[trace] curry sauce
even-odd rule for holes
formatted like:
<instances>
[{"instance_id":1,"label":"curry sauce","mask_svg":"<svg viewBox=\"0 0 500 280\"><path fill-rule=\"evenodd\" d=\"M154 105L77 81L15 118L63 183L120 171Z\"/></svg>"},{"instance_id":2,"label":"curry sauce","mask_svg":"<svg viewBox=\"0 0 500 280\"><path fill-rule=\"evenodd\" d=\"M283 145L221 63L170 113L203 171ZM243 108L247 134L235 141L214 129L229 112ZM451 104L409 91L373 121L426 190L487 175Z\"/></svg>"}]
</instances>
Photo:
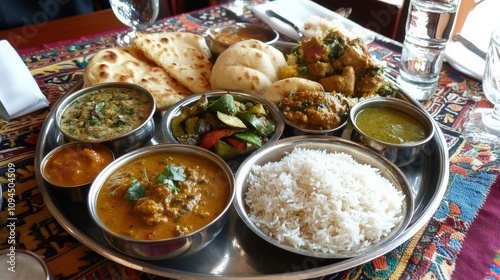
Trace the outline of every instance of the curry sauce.
<instances>
[{"instance_id":1,"label":"curry sauce","mask_svg":"<svg viewBox=\"0 0 500 280\"><path fill-rule=\"evenodd\" d=\"M103 145L89 145L81 143L74 144L67 144L61 147L51 155L49 155L44 166L43 171L44 177L51 183L58 186L68 187L79 186L90 183L95 179L101 170L115 159L111 151Z\"/></svg>"},{"instance_id":2,"label":"curry sauce","mask_svg":"<svg viewBox=\"0 0 500 280\"><path fill-rule=\"evenodd\" d=\"M96 204L97 214L104 225L111 231L120 235L139 240L152 240L172 238L189 234L205 226L221 214L230 200L230 183L217 165L195 156L178 153L159 152L142 156L122 166L110 175L99 192Z\"/></svg>"}]
</instances>

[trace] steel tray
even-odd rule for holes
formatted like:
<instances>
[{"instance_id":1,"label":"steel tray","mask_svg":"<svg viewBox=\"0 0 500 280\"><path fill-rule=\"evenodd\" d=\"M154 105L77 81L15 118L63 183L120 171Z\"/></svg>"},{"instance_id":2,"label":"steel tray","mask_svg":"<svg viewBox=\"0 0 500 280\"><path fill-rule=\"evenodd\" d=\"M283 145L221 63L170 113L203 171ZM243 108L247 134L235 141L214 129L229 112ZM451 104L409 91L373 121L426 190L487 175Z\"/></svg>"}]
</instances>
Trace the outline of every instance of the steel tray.
<instances>
[{"instance_id":1,"label":"steel tray","mask_svg":"<svg viewBox=\"0 0 500 280\"><path fill-rule=\"evenodd\" d=\"M57 102L43 124L38 140L35 158L35 170L37 182L47 207L57 221L73 236L82 243L103 256L118 263L131 268L160 276L183 279L207 279L211 278L240 279L313 278L339 272L362 264L391 251L417 233L432 217L443 199L449 179L449 162L445 138L435 122L436 132L430 143L428 151L412 164L401 168L410 183L415 194L415 209L412 221L408 227L391 245L375 252L371 252L359 257L344 259L321 259L297 255L275 247L262 240L245 225L233 208L230 212L229 220L220 235L204 249L194 255L179 260L145 261L132 258L113 249L105 240L97 226L93 224L85 204L76 204L60 198L50 188L42 178L39 167L42 158L51 150L65 142L64 138L56 128L54 112L60 102ZM155 115L156 131L150 145L166 142L161 131L161 115ZM398 97L416 105L422 106L417 102L401 91ZM70 94L82 87L81 81L65 94ZM342 137L348 138L348 128ZM232 162L233 171L237 166Z\"/></svg>"}]
</instances>

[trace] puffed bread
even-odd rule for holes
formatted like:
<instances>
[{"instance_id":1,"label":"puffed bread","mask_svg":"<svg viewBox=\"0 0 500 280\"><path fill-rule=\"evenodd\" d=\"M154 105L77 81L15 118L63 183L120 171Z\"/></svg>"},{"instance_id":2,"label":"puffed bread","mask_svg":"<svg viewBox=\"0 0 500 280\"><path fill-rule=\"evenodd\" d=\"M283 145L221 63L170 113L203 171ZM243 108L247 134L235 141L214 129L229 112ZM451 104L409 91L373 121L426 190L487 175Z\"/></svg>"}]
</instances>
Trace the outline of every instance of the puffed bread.
<instances>
[{"instance_id":1,"label":"puffed bread","mask_svg":"<svg viewBox=\"0 0 500 280\"><path fill-rule=\"evenodd\" d=\"M308 90L317 91L324 91L323 87L320 83L310 80L303 78L295 77L280 80L274 83L269 87L266 90L263 96L275 104L279 104L282 100L290 94L295 92Z\"/></svg>"},{"instance_id":2,"label":"puffed bread","mask_svg":"<svg viewBox=\"0 0 500 280\"><path fill-rule=\"evenodd\" d=\"M278 74L282 67L287 65L284 55L280 51L275 48L257 40L252 39L239 42L231 46L219 55L213 67L213 73L210 80L213 89L219 89L237 91L262 95L266 89L278 80Z\"/></svg>"}]
</instances>

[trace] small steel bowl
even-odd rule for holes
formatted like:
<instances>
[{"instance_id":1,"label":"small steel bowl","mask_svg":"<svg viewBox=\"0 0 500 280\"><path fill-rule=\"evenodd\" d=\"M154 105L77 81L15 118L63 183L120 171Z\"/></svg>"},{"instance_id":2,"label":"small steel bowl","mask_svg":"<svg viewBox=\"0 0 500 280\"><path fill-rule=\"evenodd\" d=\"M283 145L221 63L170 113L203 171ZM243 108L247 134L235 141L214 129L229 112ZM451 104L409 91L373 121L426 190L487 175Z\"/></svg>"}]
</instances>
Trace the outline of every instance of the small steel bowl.
<instances>
[{"instance_id":1,"label":"small steel bowl","mask_svg":"<svg viewBox=\"0 0 500 280\"><path fill-rule=\"evenodd\" d=\"M124 155L117 159L103 170L94 181L91 186L88 197L87 205L91 218L101 230L104 237L113 248L129 256L140 259L149 260L158 260L185 257L193 254L199 251L209 244L221 231L228 219L228 213L231 208L234 197L234 177L230 168L226 162L216 155L205 149L199 147L181 144L159 144L140 148ZM225 203L225 207L222 212L214 219L206 225L195 231L179 237L154 240L142 240L125 237L110 230L102 223L97 213L97 198L100 191L105 182L111 174L124 165L130 162L149 154L159 153L163 153L167 152L178 153L196 156L202 160L212 163L220 170L220 176L227 179L229 183L229 197Z\"/></svg>"},{"instance_id":2,"label":"small steel bowl","mask_svg":"<svg viewBox=\"0 0 500 280\"><path fill-rule=\"evenodd\" d=\"M56 109L55 117L58 130L68 139L80 142L96 144L102 144L108 146L113 152L117 156L142 146L148 142L153 136L155 129L155 125L153 117L156 109L156 102L151 93L142 87L128 83L115 82L111 83L107 83L99 84L85 88L66 96L63 96L61 101ZM141 94L145 95L152 105L152 108L147 117L139 126L130 131L118 136L110 138L97 140L91 140L75 137L69 134L61 128L61 118L64 112L68 107L70 105L78 99L83 98L87 95L100 91L112 90L119 89L133 90Z\"/></svg>"},{"instance_id":3,"label":"small steel bowl","mask_svg":"<svg viewBox=\"0 0 500 280\"><path fill-rule=\"evenodd\" d=\"M233 96L234 100L242 102L249 101L257 102L262 104L271 115L271 119L275 122L275 132L271 135L266 143L262 145L259 149L279 139L283 133L285 125L277 106L268 100L260 96L252 94L217 90L202 92L188 97L176 103L167 110L163 116L161 126L166 139L170 143L179 143L175 136L173 135L171 127L172 119L180 114L181 107L186 106L193 107L202 95L206 95L209 101L211 100L215 100L228 93ZM237 156L245 155L257 150L255 149L239 155ZM224 158L227 160L231 158Z\"/></svg>"},{"instance_id":4,"label":"small steel bowl","mask_svg":"<svg viewBox=\"0 0 500 280\"><path fill-rule=\"evenodd\" d=\"M234 201L234 206L238 214L247 226L262 239L275 246L293 253L313 257L334 259L355 257L360 255L388 251L398 246L392 242L404 231L411 221L414 207L414 196L409 184L401 170L381 155L362 145L345 139L334 137L310 135L304 135L302 136L294 136L281 139L266 147L257 151L249 156L240 166L235 175L235 185L236 191ZM389 181L399 190L405 195L402 206L402 211L403 219L398 223L394 227L389 234L378 242L373 244L362 251L340 252L335 254L326 253L319 251L313 251L305 249L298 249L283 243L263 232L252 220L249 215L250 210L245 201L248 188L247 181L254 165L262 166L268 163L280 161L284 157L296 148L325 151L331 153L335 152L340 153L345 153L349 155L360 164L367 164L379 170L381 175Z\"/></svg>"},{"instance_id":5,"label":"small steel bowl","mask_svg":"<svg viewBox=\"0 0 500 280\"><path fill-rule=\"evenodd\" d=\"M349 139L363 144L378 152L397 165L401 167L410 164L417 159L424 153L429 152L427 143L431 140L435 132L435 127L431 117L424 110L401 99L389 97L379 97L366 99L354 105L350 112L350 119L353 129ZM399 144L389 143L378 140L368 135L361 130L356 123L357 115L364 109L373 107L392 108L404 112L417 119L423 125L426 130L426 137L422 140L415 142L411 142Z\"/></svg>"},{"instance_id":6,"label":"small steel bowl","mask_svg":"<svg viewBox=\"0 0 500 280\"><path fill-rule=\"evenodd\" d=\"M205 35L208 44L213 56L216 57L219 55L230 46L238 41L238 36L244 36L248 39L257 39L269 45L273 45L279 40L279 34L277 31L265 26L248 23L236 23L231 25L223 26L207 30L204 35ZM220 36L227 36L234 36L233 40L225 42L221 41Z\"/></svg>"},{"instance_id":7,"label":"small steel bowl","mask_svg":"<svg viewBox=\"0 0 500 280\"><path fill-rule=\"evenodd\" d=\"M337 136L341 136L349 120L349 104L345 101L341 101L344 99L338 96L326 94L332 98L338 98L340 103L343 107L335 114L340 117L341 123L337 127L329 129L325 129L321 130L302 127L291 121L285 116L283 111L286 106L287 105L280 103L278 106L282 117L286 125L285 130L285 135L320 135Z\"/></svg>"},{"instance_id":8,"label":"small steel bowl","mask_svg":"<svg viewBox=\"0 0 500 280\"><path fill-rule=\"evenodd\" d=\"M318 130L308 129L297 126L289 121L287 119L283 118L287 126L291 128L291 134L296 136L301 135L318 135L337 136L341 136L348 122L348 117L346 117L342 124L335 128L326 130Z\"/></svg>"},{"instance_id":9,"label":"small steel bowl","mask_svg":"<svg viewBox=\"0 0 500 280\"><path fill-rule=\"evenodd\" d=\"M115 159L114 155L110 149L104 145L78 142L71 142L62 145L52 150L42 159L40 167L41 174L43 178L59 197L77 203L85 203L90 186L99 173L105 166L100 170L96 170L92 175L88 170L92 167L83 165L75 167L75 164L81 164L86 162L81 157L85 155L84 149L98 150L104 154L101 158L107 160L102 165L108 165ZM73 154L60 160L56 163L53 162L54 157L61 152ZM68 173L76 175L84 173L81 171L85 171L86 178L79 180L69 178ZM49 174L47 168L53 168L58 170ZM80 168L79 172L75 172L74 168ZM61 171L65 168L69 168L72 170ZM95 163L88 164L95 166Z\"/></svg>"}]
</instances>

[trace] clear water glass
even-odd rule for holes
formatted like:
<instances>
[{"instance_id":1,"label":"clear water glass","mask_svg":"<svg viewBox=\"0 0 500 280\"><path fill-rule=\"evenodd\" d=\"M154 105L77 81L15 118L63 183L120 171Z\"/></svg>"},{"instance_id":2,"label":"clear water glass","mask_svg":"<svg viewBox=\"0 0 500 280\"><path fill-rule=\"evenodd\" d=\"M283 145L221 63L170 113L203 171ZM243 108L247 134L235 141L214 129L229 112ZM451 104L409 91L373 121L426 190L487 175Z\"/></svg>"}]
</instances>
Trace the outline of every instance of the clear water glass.
<instances>
[{"instance_id":1,"label":"clear water glass","mask_svg":"<svg viewBox=\"0 0 500 280\"><path fill-rule=\"evenodd\" d=\"M155 22L158 16L159 10L159 0L110 0L110 4L115 15L122 23L132 28L132 30L126 33L118 35L117 39L117 43L122 46L130 45L132 40L135 36L137 31L144 30Z\"/></svg>"},{"instance_id":2,"label":"clear water glass","mask_svg":"<svg viewBox=\"0 0 500 280\"><path fill-rule=\"evenodd\" d=\"M406 31L401 58L400 74L397 79L400 86L410 95L417 100L423 101L429 99L436 91L444 57L444 51L451 34L460 0L410 0L409 13L406 25Z\"/></svg>"},{"instance_id":3,"label":"clear water glass","mask_svg":"<svg viewBox=\"0 0 500 280\"><path fill-rule=\"evenodd\" d=\"M483 111L482 119L483 123L487 129L500 135L500 27L493 31L487 53L485 69L482 82L483 90L486 97L490 102L494 104L494 109Z\"/></svg>"}]
</instances>

